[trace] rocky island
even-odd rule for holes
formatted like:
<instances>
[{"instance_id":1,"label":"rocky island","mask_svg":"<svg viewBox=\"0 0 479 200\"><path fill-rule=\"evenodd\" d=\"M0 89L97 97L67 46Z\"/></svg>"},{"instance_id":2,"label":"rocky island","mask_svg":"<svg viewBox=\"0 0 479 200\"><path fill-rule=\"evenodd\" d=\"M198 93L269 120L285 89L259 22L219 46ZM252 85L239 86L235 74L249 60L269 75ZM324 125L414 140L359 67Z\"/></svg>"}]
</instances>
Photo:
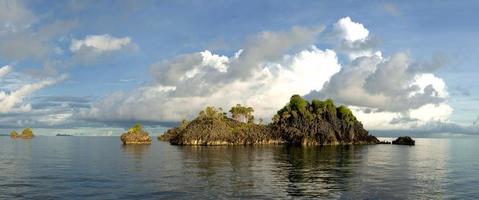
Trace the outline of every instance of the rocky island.
<instances>
[{"instance_id":1,"label":"rocky island","mask_svg":"<svg viewBox=\"0 0 479 200\"><path fill-rule=\"evenodd\" d=\"M180 126L168 130L161 136L158 139L169 142L175 145L235 145L258 144L282 144L307 145L363 144L378 144L379 140L375 137L369 134L346 106L342 106L336 107L333 101L329 99L325 101L315 100L309 102L298 95L293 95L287 105L277 112L271 123L266 125L254 123L253 108L239 105L237 105L230 110L231 118L220 108L208 107L203 111L191 122L183 121Z\"/></svg>"},{"instance_id":2,"label":"rocky island","mask_svg":"<svg viewBox=\"0 0 479 200\"><path fill-rule=\"evenodd\" d=\"M200 112L198 116L190 122L184 120L180 126L169 130L162 136L159 137L160 140L168 141L172 144L179 145L227 145L250 144L270 144L283 143L283 141L273 135L268 126L252 123L252 111L240 112L236 113L235 106L230 112L234 113L235 119L227 117L226 113L220 108L208 107L205 110ZM237 105L238 110L247 110L247 107L242 107L241 105ZM243 121L242 119L246 119L248 121Z\"/></svg>"},{"instance_id":3,"label":"rocky island","mask_svg":"<svg viewBox=\"0 0 479 200\"><path fill-rule=\"evenodd\" d=\"M14 139L20 138L25 139L30 139L34 138L33 130L30 128L26 128L21 132L23 133L19 134L15 131L13 131L10 133L10 137Z\"/></svg>"},{"instance_id":4,"label":"rocky island","mask_svg":"<svg viewBox=\"0 0 479 200\"><path fill-rule=\"evenodd\" d=\"M401 145L415 145L415 141L410 137L408 136L404 136L402 137L398 137L396 140L392 141L392 144Z\"/></svg>"},{"instance_id":5,"label":"rocky island","mask_svg":"<svg viewBox=\"0 0 479 200\"><path fill-rule=\"evenodd\" d=\"M125 144L151 144L151 137L150 137L148 132L144 131L142 125L140 124L135 124L134 127L130 128L127 132L122 134L120 138L124 145Z\"/></svg>"},{"instance_id":6,"label":"rocky island","mask_svg":"<svg viewBox=\"0 0 479 200\"><path fill-rule=\"evenodd\" d=\"M19 136L17 132L15 130L10 133L10 137L15 139Z\"/></svg>"}]
</instances>

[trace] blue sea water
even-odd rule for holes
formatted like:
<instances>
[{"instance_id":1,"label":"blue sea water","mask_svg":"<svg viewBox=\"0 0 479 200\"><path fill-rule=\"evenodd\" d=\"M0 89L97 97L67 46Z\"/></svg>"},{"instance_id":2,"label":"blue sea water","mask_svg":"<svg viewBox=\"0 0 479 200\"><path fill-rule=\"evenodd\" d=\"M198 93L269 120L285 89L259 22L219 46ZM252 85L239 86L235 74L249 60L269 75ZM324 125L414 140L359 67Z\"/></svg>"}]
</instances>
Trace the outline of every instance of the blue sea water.
<instances>
[{"instance_id":1,"label":"blue sea water","mask_svg":"<svg viewBox=\"0 0 479 200\"><path fill-rule=\"evenodd\" d=\"M431 139L416 139L416 146L379 145L310 147L294 147L269 145L249 146L225 146L209 147L173 146L163 142L154 141L152 145L122 145L118 137L40 137L31 140L13 139L6 137L0 137L0 199L197 199L229 199L233 198L256 199L324 198L331 199L479 199L479 138Z\"/></svg>"}]
</instances>

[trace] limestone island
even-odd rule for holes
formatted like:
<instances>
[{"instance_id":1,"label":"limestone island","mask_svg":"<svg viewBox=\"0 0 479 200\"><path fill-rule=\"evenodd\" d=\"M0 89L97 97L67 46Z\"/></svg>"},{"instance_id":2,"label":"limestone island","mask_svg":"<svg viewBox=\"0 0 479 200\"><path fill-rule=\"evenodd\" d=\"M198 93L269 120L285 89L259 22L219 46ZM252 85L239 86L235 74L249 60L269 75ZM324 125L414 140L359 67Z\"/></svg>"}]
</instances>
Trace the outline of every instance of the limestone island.
<instances>
[{"instance_id":1,"label":"limestone island","mask_svg":"<svg viewBox=\"0 0 479 200\"><path fill-rule=\"evenodd\" d=\"M333 101L329 99L322 101L315 99L310 102L298 95L293 95L290 99L289 103L277 112L270 124L264 125L261 119L258 124L254 123L253 108L244 106L239 104L230 109L231 118L220 108L208 107L198 115L195 119L190 122L183 120L180 126L168 130L162 135L158 137L159 140L167 141L174 145L236 145L259 144L281 144L304 145L327 145L350 144L379 144L380 142L375 136L369 135L368 131L364 129L362 124L355 117L350 109L345 106L336 107Z\"/></svg>"},{"instance_id":2,"label":"limestone island","mask_svg":"<svg viewBox=\"0 0 479 200\"><path fill-rule=\"evenodd\" d=\"M149 137L149 133L143 130L143 128L141 124L138 123L128 130L128 132L122 134L121 136L121 140L125 145L130 144L151 144L152 141L150 135Z\"/></svg>"},{"instance_id":3,"label":"limestone island","mask_svg":"<svg viewBox=\"0 0 479 200\"><path fill-rule=\"evenodd\" d=\"M410 137L408 136L404 136L402 137L398 137L396 140L392 141L392 144L401 145L415 145L415 141Z\"/></svg>"},{"instance_id":4,"label":"limestone island","mask_svg":"<svg viewBox=\"0 0 479 200\"><path fill-rule=\"evenodd\" d=\"M18 134L15 130L10 133L10 137L14 139L20 138L25 139L30 139L34 138L33 130L30 128L25 128L22 132L21 134Z\"/></svg>"}]
</instances>

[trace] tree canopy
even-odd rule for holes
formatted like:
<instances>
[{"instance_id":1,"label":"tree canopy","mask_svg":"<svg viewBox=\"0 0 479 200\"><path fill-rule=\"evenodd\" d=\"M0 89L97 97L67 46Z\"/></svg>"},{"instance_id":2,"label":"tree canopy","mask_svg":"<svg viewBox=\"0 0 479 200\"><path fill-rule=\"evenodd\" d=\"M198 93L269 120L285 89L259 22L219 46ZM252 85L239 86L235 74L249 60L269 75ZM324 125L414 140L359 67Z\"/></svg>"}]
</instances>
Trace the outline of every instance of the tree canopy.
<instances>
[{"instance_id":1,"label":"tree canopy","mask_svg":"<svg viewBox=\"0 0 479 200\"><path fill-rule=\"evenodd\" d=\"M209 106L204 110L199 112L199 118L203 119L207 118L216 119L221 119L225 117L226 117L226 113L224 113L222 108L221 107L217 108L213 106Z\"/></svg>"},{"instance_id":2,"label":"tree canopy","mask_svg":"<svg viewBox=\"0 0 479 200\"><path fill-rule=\"evenodd\" d=\"M133 127L129 129L129 132L140 133L138 132L143 132L143 128L142 124L138 123L136 123Z\"/></svg>"},{"instance_id":3,"label":"tree canopy","mask_svg":"<svg viewBox=\"0 0 479 200\"><path fill-rule=\"evenodd\" d=\"M250 123L254 122L254 116L253 114L254 110L252 107L242 106L241 104L237 104L237 105L231 108L229 112L231 113L233 119L234 119L241 122L246 122Z\"/></svg>"},{"instance_id":4,"label":"tree canopy","mask_svg":"<svg viewBox=\"0 0 479 200\"><path fill-rule=\"evenodd\" d=\"M290 99L289 103L277 112L277 113L273 118L273 122L277 122L282 119L282 120L286 120L290 118L296 119L300 117L303 117L309 120L313 120L317 118L324 118L330 120L334 118L338 118L344 120L350 124L357 120L356 119L349 108L343 105L336 107L334 101L331 99L327 99L323 101L317 99L313 99L310 103L299 95L293 95Z\"/></svg>"}]
</instances>

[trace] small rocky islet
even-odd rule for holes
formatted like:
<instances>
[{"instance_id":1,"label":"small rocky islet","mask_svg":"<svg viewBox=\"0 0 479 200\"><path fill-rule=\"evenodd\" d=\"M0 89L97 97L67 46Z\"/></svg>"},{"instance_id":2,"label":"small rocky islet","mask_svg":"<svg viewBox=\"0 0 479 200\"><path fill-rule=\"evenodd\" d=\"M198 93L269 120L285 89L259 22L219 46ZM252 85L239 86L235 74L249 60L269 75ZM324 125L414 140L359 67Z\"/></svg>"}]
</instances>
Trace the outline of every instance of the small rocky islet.
<instances>
[{"instance_id":1,"label":"small rocky islet","mask_svg":"<svg viewBox=\"0 0 479 200\"><path fill-rule=\"evenodd\" d=\"M293 95L290 99L289 103L279 110L273 118L272 122L268 124L254 123L253 108L238 105L230 109L231 118L220 108L208 107L190 122L184 120L179 126L168 130L162 135L158 137L159 140L166 141L174 145L236 145L259 144L281 144L304 145L329 145L352 144L379 144L380 142L376 137L371 135L355 117L350 109L343 105L336 107L333 100L329 99L322 101L315 99L310 102L298 95Z\"/></svg>"},{"instance_id":2,"label":"small rocky islet","mask_svg":"<svg viewBox=\"0 0 479 200\"><path fill-rule=\"evenodd\" d=\"M25 128L22 132L21 134L18 134L15 130L10 133L10 137L14 139L19 139L17 138L26 139L31 139L35 137L34 133L33 135L33 130L30 128Z\"/></svg>"},{"instance_id":3,"label":"small rocky islet","mask_svg":"<svg viewBox=\"0 0 479 200\"><path fill-rule=\"evenodd\" d=\"M123 143L123 144L127 145L128 144L151 144L152 141L150 135L149 137L149 133L144 130L142 126L142 125L137 123L125 133L122 134L120 138Z\"/></svg>"},{"instance_id":4,"label":"small rocky islet","mask_svg":"<svg viewBox=\"0 0 479 200\"><path fill-rule=\"evenodd\" d=\"M414 141L411 137L407 136L402 136L404 137L399 137L395 140L392 141L392 144L399 145L411 145L411 146L415 145L415 139Z\"/></svg>"}]
</instances>

